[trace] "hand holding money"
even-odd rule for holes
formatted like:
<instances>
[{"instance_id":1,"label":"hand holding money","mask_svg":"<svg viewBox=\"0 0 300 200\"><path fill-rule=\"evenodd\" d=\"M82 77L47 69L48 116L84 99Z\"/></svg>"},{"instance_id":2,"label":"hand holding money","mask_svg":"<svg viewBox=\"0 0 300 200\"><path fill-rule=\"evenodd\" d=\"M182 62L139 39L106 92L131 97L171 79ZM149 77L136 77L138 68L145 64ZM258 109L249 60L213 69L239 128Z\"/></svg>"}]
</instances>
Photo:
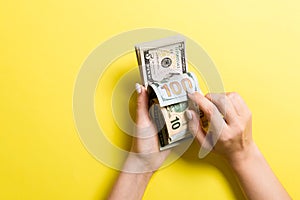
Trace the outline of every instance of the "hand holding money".
<instances>
[{"instance_id":1,"label":"hand holding money","mask_svg":"<svg viewBox=\"0 0 300 200\"><path fill-rule=\"evenodd\" d=\"M187 123L187 119L185 115L186 110L191 109L199 113L198 106L188 100L187 92L201 92L195 75L187 71L187 64L185 48L185 39L181 36L172 36L172 37L144 43L135 46L141 76L143 83L148 90L150 114L157 127L160 145L160 151L178 145L182 140L191 138L191 134L188 130Z\"/></svg>"},{"instance_id":2,"label":"hand holding money","mask_svg":"<svg viewBox=\"0 0 300 200\"><path fill-rule=\"evenodd\" d=\"M192 102L188 101L187 92L191 92L200 91L196 83L197 83L196 77L191 73L187 73L183 74L173 75L169 78L167 78L160 82L149 83L148 90L149 98L150 114L154 121L157 127L160 141L161 149L168 148L175 145L179 145L178 141L192 137L188 130L187 123L188 121L185 114L186 110L191 109L196 110L194 111L199 112L198 108Z\"/></svg>"}]
</instances>

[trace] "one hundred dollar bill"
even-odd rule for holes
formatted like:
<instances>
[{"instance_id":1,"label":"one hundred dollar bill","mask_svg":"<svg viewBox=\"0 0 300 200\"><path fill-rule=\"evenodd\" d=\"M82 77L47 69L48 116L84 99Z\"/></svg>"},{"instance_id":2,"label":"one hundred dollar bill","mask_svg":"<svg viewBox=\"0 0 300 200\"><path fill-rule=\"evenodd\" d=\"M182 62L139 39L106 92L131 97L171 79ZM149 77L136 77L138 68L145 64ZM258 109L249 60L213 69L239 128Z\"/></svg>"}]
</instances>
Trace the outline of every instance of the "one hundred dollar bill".
<instances>
[{"instance_id":1,"label":"one hundred dollar bill","mask_svg":"<svg viewBox=\"0 0 300 200\"><path fill-rule=\"evenodd\" d=\"M142 43L135 46L136 53L140 71L141 78L144 84L147 88L149 82L158 82L169 76L171 74L181 74L187 72L187 65L185 43L185 38L179 35L166 38L149 42Z\"/></svg>"},{"instance_id":2,"label":"one hundred dollar bill","mask_svg":"<svg viewBox=\"0 0 300 200\"><path fill-rule=\"evenodd\" d=\"M191 109L199 113L199 108L192 101L188 100L187 92L202 92L198 86L198 82L194 74L189 72L184 74L178 75L174 75L159 82L150 83L148 89L149 96L150 100L150 115L154 121L157 127L160 144L160 149L163 150L177 145L184 139L192 138L192 134L188 130L188 120L185 114L186 110ZM166 87L170 87L167 90Z\"/></svg>"},{"instance_id":3,"label":"one hundred dollar bill","mask_svg":"<svg viewBox=\"0 0 300 200\"><path fill-rule=\"evenodd\" d=\"M187 93L188 92L192 93L196 91L201 92L200 88L198 86L198 82L196 77L193 73L189 72L182 74L171 74L167 77L160 81L152 82L149 83L149 85L154 91L159 101L160 106L162 107L181 102L186 101L188 100Z\"/></svg>"},{"instance_id":4,"label":"one hundred dollar bill","mask_svg":"<svg viewBox=\"0 0 300 200\"><path fill-rule=\"evenodd\" d=\"M185 37L178 35L149 42L142 43L135 46L136 53L140 71L141 78L144 86L148 89L150 114L157 127L160 146L160 150L168 149L179 144L182 140L190 138L192 136L188 129L188 121L186 117L185 112L189 109L195 110L199 114L201 119L204 119L204 116L199 109L197 105L189 100L188 101L187 92L201 92L196 76L188 72L185 43ZM202 120L203 124L207 124L207 120Z\"/></svg>"}]
</instances>

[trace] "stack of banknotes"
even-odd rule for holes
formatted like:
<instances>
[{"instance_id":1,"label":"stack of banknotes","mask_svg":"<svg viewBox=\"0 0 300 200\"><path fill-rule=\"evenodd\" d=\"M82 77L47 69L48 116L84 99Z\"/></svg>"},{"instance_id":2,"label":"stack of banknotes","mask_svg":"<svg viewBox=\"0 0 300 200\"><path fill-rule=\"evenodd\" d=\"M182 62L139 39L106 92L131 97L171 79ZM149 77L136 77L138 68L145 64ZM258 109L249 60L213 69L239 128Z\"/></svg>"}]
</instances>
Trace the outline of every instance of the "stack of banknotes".
<instances>
[{"instance_id":1,"label":"stack of banknotes","mask_svg":"<svg viewBox=\"0 0 300 200\"><path fill-rule=\"evenodd\" d=\"M189 109L193 109L200 114L198 107L188 99L187 93L190 92L192 93L196 91L201 92L196 76L192 73L188 71L186 52L185 38L180 35L170 37L148 42L142 43L135 46L136 53L139 66L140 74L143 84L147 88L149 99L149 111L150 115L157 127L160 146L160 150L164 150L180 144L183 140L192 138L192 134L188 131L188 120L186 116L185 111Z\"/></svg>"}]
</instances>

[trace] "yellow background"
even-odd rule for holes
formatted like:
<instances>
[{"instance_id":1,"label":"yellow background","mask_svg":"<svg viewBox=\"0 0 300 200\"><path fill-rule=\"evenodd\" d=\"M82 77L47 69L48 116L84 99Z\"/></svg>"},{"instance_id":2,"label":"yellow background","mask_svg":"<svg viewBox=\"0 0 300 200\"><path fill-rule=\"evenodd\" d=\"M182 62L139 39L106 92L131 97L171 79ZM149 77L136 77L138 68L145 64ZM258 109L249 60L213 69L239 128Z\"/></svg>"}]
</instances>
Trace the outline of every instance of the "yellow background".
<instances>
[{"instance_id":1,"label":"yellow background","mask_svg":"<svg viewBox=\"0 0 300 200\"><path fill-rule=\"evenodd\" d=\"M253 134L256 142L276 174L294 199L299 199L300 169L299 152L300 89L300 36L300 2L295 0L212 1L157 1L130 0L126 1L72 1L68 0L36 1L8 1L0 0L0 7L0 199L104 199L119 173L100 163L89 154L81 143L74 124L72 109L72 98L75 80L82 63L96 46L113 36L122 32L138 28L153 27L169 29L182 33L200 44L214 61L221 75L226 90L240 92L253 113ZM198 146L194 143L189 150L171 166L157 172L152 179L143 199L241 199L241 192L229 168L218 158L212 155L203 160L197 159ZM136 65L134 55L123 62L127 68L130 64Z\"/></svg>"}]
</instances>

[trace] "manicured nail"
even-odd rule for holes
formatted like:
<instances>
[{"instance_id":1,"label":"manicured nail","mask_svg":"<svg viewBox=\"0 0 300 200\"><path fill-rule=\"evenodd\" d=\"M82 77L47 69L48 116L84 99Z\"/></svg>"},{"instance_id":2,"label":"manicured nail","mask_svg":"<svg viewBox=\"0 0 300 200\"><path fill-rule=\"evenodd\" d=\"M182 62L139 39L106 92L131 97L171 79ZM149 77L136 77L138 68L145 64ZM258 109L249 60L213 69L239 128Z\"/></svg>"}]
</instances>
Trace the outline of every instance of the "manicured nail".
<instances>
[{"instance_id":1,"label":"manicured nail","mask_svg":"<svg viewBox=\"0 0 300 200\"><path fill-rule=\"evenodd\" d=\"M190 120L192 120L193 117L192 114L190 110L187 110L186 113L187 118Z\"/></svg>"},{"instance_id":2,"label":"manicured nail","mask_svg":"<svg viewBox=\"0 0 300 200\"><path fill-rule=\"evenodd\" d=\"M195 92L194 91L190 92L192 91L187 91L188 98L189 97L193 97Z\"/></svg>"},{"instance_id":3,"label":"manicured nail","mask_svg":"<svg viewBox=\"0 0 300 200\"><path fill-rule=\"evenodd\" d=\"M136 91L139 95L142 91L142 89L140 84L136 83L135 86Z\"/></svg>"}]
</instances>

